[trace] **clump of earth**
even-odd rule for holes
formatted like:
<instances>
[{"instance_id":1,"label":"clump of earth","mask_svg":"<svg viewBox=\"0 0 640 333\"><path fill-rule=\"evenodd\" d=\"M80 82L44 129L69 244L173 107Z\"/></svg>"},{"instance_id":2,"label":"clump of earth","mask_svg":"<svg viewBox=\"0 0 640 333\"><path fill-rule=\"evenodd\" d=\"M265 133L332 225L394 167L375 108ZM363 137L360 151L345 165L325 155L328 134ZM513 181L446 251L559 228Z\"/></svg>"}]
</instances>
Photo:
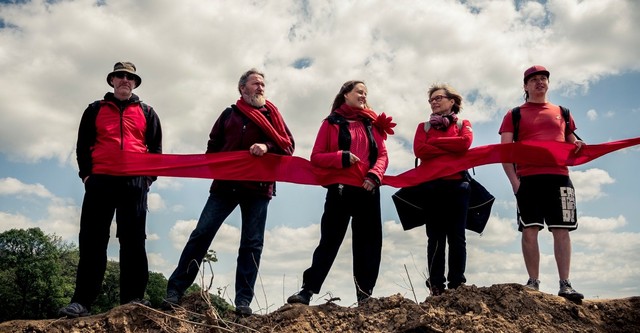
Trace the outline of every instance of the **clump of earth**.
<instances>
[{"instance_id":1,"label":"clump of earth","mask_svg":"<svg viewBox=\"0 0 640 333\"><path fill-rule=\"evenodd\" d=\"M553 295L526 289L518 284L499 284L488 287L462 286L455 290L448 290L441 296L429 297L419 304L398 294L387 297L371 298L358 306L346 307L337 305L328 300L326 304L312 306L286 304L268 314L243 317L231 312L217 313L208 301L197 293L186 296L180 306L171 311L163 311L136 304L122 305L102 314L74 319L18 320L0 323L0 332L45 332L49 333L68 332L170 332L178 333L197 332L333 332L425 332L529 332L640 332L640 297L604 300L585 300L578 303Z\"/></svg>"}]
</instances>

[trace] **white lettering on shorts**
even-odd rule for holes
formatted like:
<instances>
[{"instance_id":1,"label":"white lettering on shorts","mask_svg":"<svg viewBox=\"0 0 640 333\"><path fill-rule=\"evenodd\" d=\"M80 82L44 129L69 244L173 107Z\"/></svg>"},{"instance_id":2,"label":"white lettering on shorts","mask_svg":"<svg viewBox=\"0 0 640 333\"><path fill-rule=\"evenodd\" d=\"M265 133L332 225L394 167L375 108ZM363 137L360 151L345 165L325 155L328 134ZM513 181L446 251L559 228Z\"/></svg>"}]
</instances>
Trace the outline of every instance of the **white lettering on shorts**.
<instances>
[{"instance_id":1,"label":"white lettering on shorts","mask_svg":"<svg viewBox=\"0 0 640 333\"><path fill-rule=\"evenodd\" d=\"M563 222L575 222L575 207L576 209L575 200L575 190L570 187L560 187L560 193L562 205L563 213Z\"/></svg>"}]
</instances>

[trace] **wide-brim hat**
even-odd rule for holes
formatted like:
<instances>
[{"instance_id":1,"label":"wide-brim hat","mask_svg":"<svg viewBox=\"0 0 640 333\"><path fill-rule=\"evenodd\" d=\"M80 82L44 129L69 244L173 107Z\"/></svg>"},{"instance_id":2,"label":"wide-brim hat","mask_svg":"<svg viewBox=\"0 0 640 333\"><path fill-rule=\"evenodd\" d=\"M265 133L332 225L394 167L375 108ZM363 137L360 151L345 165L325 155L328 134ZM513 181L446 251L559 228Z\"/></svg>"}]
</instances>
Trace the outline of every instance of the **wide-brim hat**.
<instances>
[{"instance_id":1,"label":"wide-brim hat","mask_svg":"<svg viewBox=\"0 0 640 333\"><path fill-rule=\"evenodd\" d=\"M526 84L529 78L534 75L539 74L545 75L548 79L550 75L550 72L544 67L540 65L534 65L526 70L524 73L524 83Z\"/></svg>"},{"instance_id":2,"label":"wide-brim hat","mask_svg":"<svg viewBox=\"0 0 640 333\"><path fill-rule=\"evenodd\" d=\"M137 88L141 83L141 77L137 74L136 73L136 68L134 64L130 62L117 62L114 66L113 70L112 72L108 74L106 79L108 84L112 87L113 87L111 80L112 75L116 73L117 72L124 72L129 73L135 76L136 85L135 88Z\"/></svg>"}]
</instances>

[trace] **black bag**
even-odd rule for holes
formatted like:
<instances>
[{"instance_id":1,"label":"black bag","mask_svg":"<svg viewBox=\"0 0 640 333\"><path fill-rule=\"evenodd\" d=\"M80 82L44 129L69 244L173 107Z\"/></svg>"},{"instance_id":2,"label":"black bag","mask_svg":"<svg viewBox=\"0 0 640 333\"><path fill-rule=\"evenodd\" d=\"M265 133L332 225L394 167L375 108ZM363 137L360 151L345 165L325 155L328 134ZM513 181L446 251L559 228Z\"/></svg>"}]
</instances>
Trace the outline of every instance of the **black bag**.
<instances>
[{"instance_id":1,"label":"black bag","mask_svg":"<svg viewBox=\"0 0 640 333\"><path fill-rule=\"evenodd\" d=\"M405 231L426 224L428 218L427 214L427 210L425 206L429 201L430 192L431 188L424 183L416 186L402 188L392 195L392 199L396 208L401 223ZM469 205L467 213L466 229L479 233L483 232L488 221L495 198L486 188L466 173L465 178L469 182L470 192Z\"/></svg>"},{"instance_id":2,"label":"black bag","mask_svg":"<svg viewBox=\"0 0 640 333\"><path fill-rule=\"evenodd\" d=\"M427 219L427 215L425 210L423 207L427 193L426 188L422 186L419 185L415 186L402 188L392 195L392 199L396 208L399 218L404 230L406 231L425 224Z\"/></svg>"},{"instance_id":3,"label":"black bag","mask_svg":"<svg viewBox=\"0 0 640 333\"><path fill-rule=\"evenodd\" d=\"M471 177L467 175L470 188L470 193L469 204L467 214L466 227L467 229L481 234L485 228L488 221L495 198L484 186Z\"/></svg>"}]
</instances>

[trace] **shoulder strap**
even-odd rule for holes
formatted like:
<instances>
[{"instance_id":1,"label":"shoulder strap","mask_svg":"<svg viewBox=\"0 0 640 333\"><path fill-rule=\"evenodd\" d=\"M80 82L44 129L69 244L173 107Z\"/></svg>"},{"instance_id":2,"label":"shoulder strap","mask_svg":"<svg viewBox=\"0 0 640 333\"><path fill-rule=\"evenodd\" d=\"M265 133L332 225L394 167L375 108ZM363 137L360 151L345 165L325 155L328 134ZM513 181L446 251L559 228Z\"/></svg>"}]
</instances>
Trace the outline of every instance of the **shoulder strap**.
<instances>
[{"instance_id":1,"label":"shoulder strap","mask_svg":"<svg viewBox=\"0 0 640 333\"><path fill-rule=\"evenodd\" d=\"M513 132L513 139L514 143L518 139L519 123L521 117L520 112L520 107L514 107L511 112L512 112ZM578 140L582 140L575 132L570 131L570 111L567 107L559 106L561 110L562 115L565 122L565 131L569 134L573 133Z\"/></svg>"},{"instance_id":2,"label":"shoulder strap","mask_svg":"<svg viewBox=\"0 0 640 333\"><path fill-rule=\"evenodd\" d=\"M514 142L518 140L519 124L519 123L521 116L520 112L520 108L521 107L517 106L513 108L512 108L511 112L512 116L513 130L513 140Z\"/></svg>"},{"instance_id":3,"label":"shoulder strap","mask_svg":"<svg viewBox=\"0 0 640 333\"><path fill-rule=\"evenodd\" d=\"M565 124L565 135L567 135L573 133L575 137L579 140L582 140L575 132L571 131L570 126L570 111L567 107L560 106L563 118L564 118Z\"/></svg>"},{"instance_id":4,"label":"shoulder strap","mask_svg":"<svg viewBox=\"0 0 640 333\"><path fill-rule=\"evenodd\" d=\"M141 107L147 123L149 123L150 115L150 106L145 103L141 102L140 103Z\"/></svg>"}]
</instances>

